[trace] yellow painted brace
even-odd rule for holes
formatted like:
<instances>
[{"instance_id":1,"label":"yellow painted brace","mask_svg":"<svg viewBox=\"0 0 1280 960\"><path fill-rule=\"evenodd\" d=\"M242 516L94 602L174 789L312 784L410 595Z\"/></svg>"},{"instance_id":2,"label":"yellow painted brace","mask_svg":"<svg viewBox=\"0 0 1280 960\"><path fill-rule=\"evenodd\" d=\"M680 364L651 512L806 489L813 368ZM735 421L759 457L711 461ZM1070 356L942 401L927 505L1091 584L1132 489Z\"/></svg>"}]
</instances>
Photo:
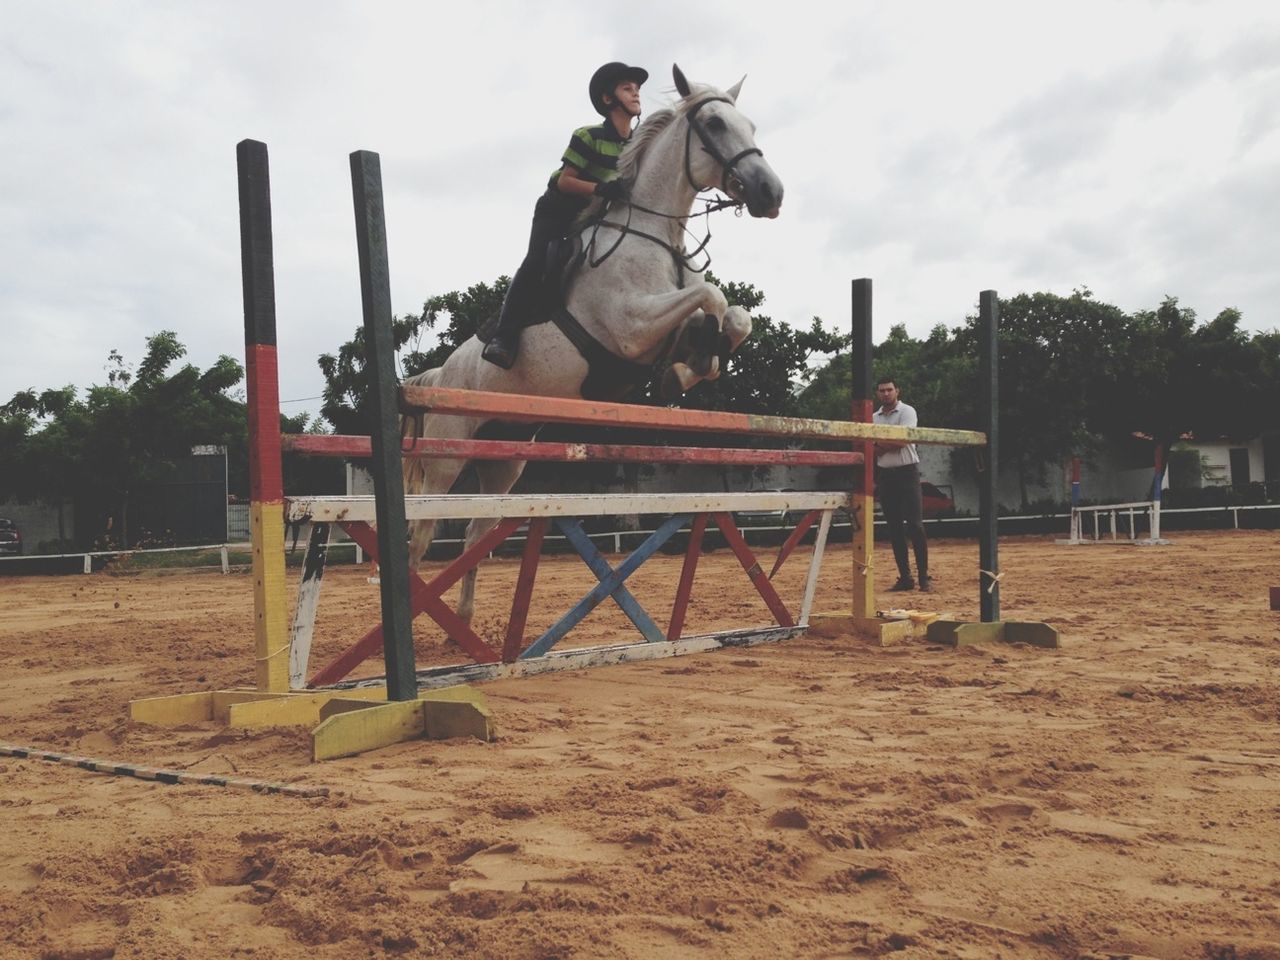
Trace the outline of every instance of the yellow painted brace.
<instances>
[{"instance_id":1,"label":"yellow painted brace","mask_svg":"<svg viewBox=\"0 0 1280 960\"><path fill-rule=\"evenodd\" d=\"M289 642L287 628L284 551L285 546L283 503L277 502L256 502L251 505L252 567L254 581L256 686L259 691L284 692L288 690Z\"/></svg>"}]
</instances>

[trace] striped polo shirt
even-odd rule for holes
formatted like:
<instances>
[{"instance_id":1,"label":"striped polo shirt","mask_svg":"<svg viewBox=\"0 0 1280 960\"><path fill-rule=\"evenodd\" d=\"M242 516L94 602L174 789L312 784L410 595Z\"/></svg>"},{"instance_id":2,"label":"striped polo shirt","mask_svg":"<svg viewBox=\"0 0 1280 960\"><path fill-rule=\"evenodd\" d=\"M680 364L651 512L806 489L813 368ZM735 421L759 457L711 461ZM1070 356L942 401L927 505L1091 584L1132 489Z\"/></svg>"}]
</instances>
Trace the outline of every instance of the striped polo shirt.
<instances>
[{"instance_id":1,"label":"striped polo shirt","mask_svg":"<svg viewBox=\"0 0 1280 960\"><path fill-rule=\"evenodd\" d=\"M560 204L577 212L589 204L589 198L563 194L557 188L558 177L564 164L571 165L582 179L596 183L607 182L617 178L617 162L626 140L619 135L612 123L607 122L599 125L582 127L574 131L561 159L563 164L555 170L548 181L548 195L554 196Z\"/></svg>"}]
</instances>

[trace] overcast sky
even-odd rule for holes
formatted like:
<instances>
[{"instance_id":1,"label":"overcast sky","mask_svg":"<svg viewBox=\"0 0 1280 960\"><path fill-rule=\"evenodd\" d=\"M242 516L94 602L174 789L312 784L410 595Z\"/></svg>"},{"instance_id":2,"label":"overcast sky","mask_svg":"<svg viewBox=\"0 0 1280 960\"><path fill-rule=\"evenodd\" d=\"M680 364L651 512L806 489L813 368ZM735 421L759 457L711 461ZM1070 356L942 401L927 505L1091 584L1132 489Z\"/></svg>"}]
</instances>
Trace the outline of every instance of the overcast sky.
<instances>
[{"instance_id":1,"label":"overcast sky","mask_svg":"<svg viewBox=\"0 0 1280 960\"><path fill-rule=\"evenodd\" d=\"M1206 319L1235 306L1251 331L1280 325L1280 2L940 3L572 2L117 2L0 0L0 323L0 403L21 389L101 382L110 349L137 362L149 334L172 328L202 369L224 353L244 360L235 145L247 137L270 147L282 399L288 412L317 411L322 382L315 358L347 341L361 317L348 153L363 148L382 154L394 311L416 313L427 297L512 273L524 251L532 207L573 128L593 119L584 87L593 68L612 58L647 66L653 76L642 92L648 110L670 102L673 61L692 79L726 87L747 74L739 107L758 124L758 141L787 188L781 218L767 222L721 214L713 223L714 270L724 278L751 281L768 295L761 312L790 323L847 329L850 279L873 277L877 340L896 322L918 336L973 312L979 291L1068 293L1080 286L1128 311L1154 307L1168 294Z\"/></svg>"}]
</instances>

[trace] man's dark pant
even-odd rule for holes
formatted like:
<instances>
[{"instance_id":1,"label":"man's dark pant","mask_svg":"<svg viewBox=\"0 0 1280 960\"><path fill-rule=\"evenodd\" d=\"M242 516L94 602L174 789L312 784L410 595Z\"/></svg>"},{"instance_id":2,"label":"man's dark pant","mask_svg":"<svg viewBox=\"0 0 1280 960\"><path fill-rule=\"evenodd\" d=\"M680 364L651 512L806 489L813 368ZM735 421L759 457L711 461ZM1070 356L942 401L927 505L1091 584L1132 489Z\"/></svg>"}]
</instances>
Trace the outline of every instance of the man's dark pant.
<instances>
[{"instance_id":1,"label":"man's dark pant","mask_svg":"<svg viewBox=\"0 0 1280 960\"><path fill-rule=\"evenodd\" d=\"M928 579L928 550L922 515L922 499L918 464L912 464L907 466L877 469L877 487L897 566L901 579L910 579L911 573L908 559L907 540L909 536L913 548L920 581Z\"/></svg>"}]
</instances>

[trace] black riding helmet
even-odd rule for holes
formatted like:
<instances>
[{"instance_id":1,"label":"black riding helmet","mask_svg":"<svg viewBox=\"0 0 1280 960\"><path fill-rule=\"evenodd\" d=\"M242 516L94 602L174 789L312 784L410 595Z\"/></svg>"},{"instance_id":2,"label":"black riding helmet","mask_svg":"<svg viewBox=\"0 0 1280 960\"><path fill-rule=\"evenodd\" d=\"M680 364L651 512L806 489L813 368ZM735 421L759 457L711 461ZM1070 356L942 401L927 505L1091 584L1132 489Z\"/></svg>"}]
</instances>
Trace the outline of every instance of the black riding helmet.
<instances>
[{"instance_id":1,"label":"black riding helmet","mask_svg":"<svg viewBox=\"0 0 1280 960\"><path fill-rule=\"evenodd\" d=\"M602 116L607 117L610 111L602 104L601 99L606 94L611 95L619 84L628 81L632 81L641 86L647 81L649 74L643 68L631 66L621 62L613 61L599 67L592 76L589 85L589 94L593 108Z\"/></svg>"}]
</instances>

